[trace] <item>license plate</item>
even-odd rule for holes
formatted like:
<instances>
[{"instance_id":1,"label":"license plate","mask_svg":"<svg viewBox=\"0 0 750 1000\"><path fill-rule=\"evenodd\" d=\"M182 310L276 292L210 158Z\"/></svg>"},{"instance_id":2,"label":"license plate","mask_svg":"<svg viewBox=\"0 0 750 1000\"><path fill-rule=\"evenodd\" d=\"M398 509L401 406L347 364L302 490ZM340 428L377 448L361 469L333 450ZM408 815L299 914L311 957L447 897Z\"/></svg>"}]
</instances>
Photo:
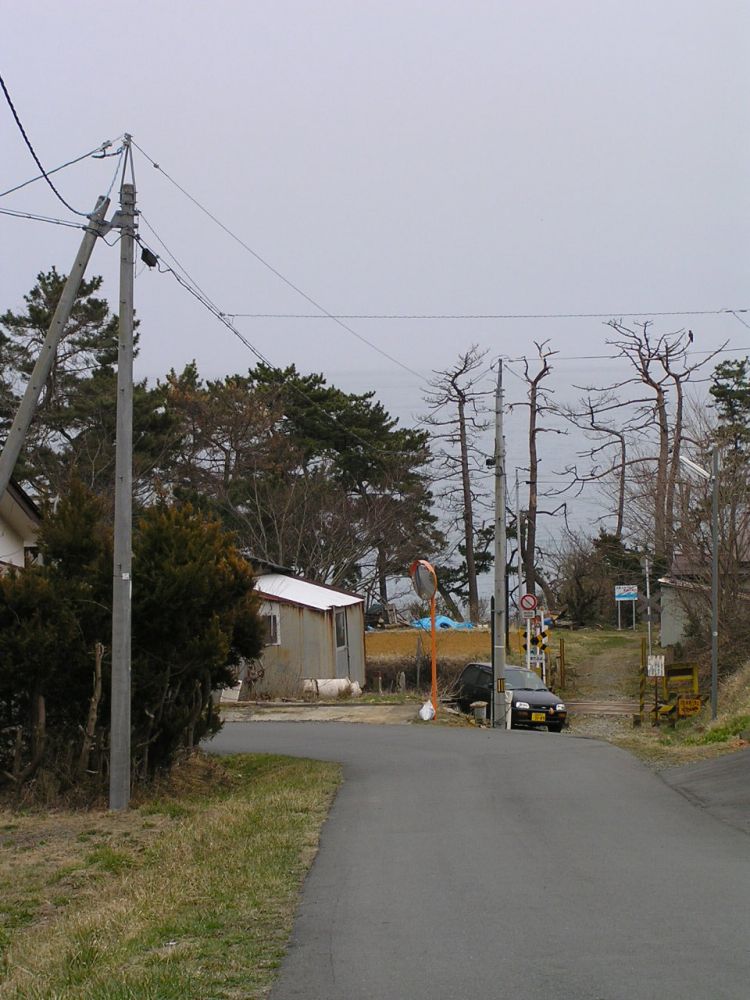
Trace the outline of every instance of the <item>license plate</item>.
<instances>
[{"instance_id":1,"label":"license plate","mask_svg":"<svg viewBox=\"0 0 750 1000\"><path fill-rule=\"evenodd\" d=\"M531 717L531 722L540 722L542 723L546 721L546 714L542 712L532 712Z\"/></svg>"}]
</instances>

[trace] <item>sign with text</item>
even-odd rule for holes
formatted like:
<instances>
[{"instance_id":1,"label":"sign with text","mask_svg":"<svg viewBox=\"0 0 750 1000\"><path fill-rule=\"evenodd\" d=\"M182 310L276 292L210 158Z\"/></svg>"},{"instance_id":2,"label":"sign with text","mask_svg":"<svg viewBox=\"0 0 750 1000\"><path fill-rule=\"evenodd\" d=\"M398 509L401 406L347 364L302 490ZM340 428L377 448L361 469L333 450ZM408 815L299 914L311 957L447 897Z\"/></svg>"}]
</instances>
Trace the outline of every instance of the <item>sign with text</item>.
<instances>
[{"instance_id":1,"label":"sign with text","mask_svg":"<svg viewBox=\"0 0 750 1000\"><path fill-rule=\"evenodd\" d=\"M647 659L647 674L651 677L663 677L665 674L665 660L664 655L650 655Z\"/></svg>"},{"instance_id":2,"label":"sign with text","mask_svg":"<svg viewBox=\"0 0 750 1000\"><path fill-rule=\"evenodd\" d=\"M615 601L636 601L638 598L638 590L636 585L615 585Z\"/></svg>"},{"instance_id":3,"label":"sign with text","mask_svg":"<svg viewBox=\"0 0 750 1000\"><path fill-rule=\"evenodd\" d=\"M688 698L690 697L678 697L678 716L683 718L698 714L701 710L702 706L702 702L700 697Z\"/></svg>"}]
</instances>

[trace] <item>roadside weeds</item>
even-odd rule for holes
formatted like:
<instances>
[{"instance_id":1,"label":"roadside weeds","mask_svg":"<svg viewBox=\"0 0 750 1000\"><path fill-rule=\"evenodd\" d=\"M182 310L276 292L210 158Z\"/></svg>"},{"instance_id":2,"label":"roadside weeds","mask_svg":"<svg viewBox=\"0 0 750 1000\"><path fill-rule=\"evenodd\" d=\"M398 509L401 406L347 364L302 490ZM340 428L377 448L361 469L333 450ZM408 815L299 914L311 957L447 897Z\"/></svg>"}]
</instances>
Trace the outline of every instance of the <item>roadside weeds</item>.
<instances>
[{"instance_id":1,"label":"roadside weeds","mask_svg":"<svg viewBox=\"0 0 750 1000\"><path fill-rule=\"evenodd\" d=\"M243 755L210 763L216 781L186 796L155 798L124 814L17 815L4 810L0 815L0 945L3 949L0 996L27 1000L58 997L93 1000L183 1000L264 996L284 953L302 880L316 853L319 832L341 778L338 765L279 757Z\"/></svg>"}]
</instances>

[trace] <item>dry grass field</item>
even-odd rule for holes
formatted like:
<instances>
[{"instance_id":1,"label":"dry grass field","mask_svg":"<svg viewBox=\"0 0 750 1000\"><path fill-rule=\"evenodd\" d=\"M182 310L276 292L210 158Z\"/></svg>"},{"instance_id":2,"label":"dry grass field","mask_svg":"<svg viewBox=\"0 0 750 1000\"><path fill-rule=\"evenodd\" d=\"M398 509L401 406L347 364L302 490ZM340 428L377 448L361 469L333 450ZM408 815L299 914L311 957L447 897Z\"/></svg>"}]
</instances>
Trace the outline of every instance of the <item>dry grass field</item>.
<instances>
[{"instance_id":1,"label":"dry grass field","mask_svg":"<svg viewBox=\"0 0 750 1000\"><path fill-rule=\"evenodd\" d=\"M566 668L566 682L563 688L557 681L558 675L554 672L551 680L569 697L631 697L637 693L642 633L603 628L587 628L573 631L549 629L548 656L553 672L563 642ZM384 692L395 687L397 673L404 670L408 687L416 686L416 665L421 638L422 662L419 687L425 687L430 667L430 633L410 628L366 632L367 688L373 691L379 676ZM468 630L437 630L437 663L439 683L442 690L447 690L465 664L474 660L489 661L491 657L491 633L486 627ZM510 663L522 664L517 630L512 628Z\"/></svg>"},{"instance_id":2,"label":"dry grass field","mask_svg":"<svg viewBox=\"0 0 750 1000\"><path fill-rule=\"evenodd\" d=\"M386 661L391 658L399 660L416 657L418 642L421 637L424 655L429 656L430 646L430 634L413 628L405 628L370 632L366 633L365 640L366 653L368 660ZM447 629L437 631L437 658L476 660L488 660L491 654L490 631L484 627L465 631L461 630Z\"/></svg>"},{"instance_id":3,"label":"dry grass field","mask_svg":"<svg viewBox=\"0 0 750 1000\"><path fill-rule=\"evenodd\" d=\"M0 996L9 1000L193 1000L265 997L284 953L303 878L315 854L320 829L340 780L339 765L265 755L212 758L195 754L161 786L145 791L128 812L0 809Z\"/></svg>"}]
</instances>

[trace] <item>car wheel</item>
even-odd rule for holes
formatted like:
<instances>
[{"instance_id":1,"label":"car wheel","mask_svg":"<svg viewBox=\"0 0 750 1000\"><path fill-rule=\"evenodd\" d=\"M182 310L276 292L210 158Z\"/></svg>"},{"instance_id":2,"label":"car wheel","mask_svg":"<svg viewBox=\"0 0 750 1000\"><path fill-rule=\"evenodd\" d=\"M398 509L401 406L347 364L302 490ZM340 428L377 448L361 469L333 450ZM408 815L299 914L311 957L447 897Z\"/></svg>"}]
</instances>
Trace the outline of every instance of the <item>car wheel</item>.
<instances>
[{"instance_id":1,"label":"car wheel","mask_svg":"<svg viewBox=\"0 0 750 1000\"><path fill-rule=\"evenodd\" d=\"M563 724L561 723L549 723L547 727L549 732L558 733L562 732Z\"/></svg>"}]
</instances>

